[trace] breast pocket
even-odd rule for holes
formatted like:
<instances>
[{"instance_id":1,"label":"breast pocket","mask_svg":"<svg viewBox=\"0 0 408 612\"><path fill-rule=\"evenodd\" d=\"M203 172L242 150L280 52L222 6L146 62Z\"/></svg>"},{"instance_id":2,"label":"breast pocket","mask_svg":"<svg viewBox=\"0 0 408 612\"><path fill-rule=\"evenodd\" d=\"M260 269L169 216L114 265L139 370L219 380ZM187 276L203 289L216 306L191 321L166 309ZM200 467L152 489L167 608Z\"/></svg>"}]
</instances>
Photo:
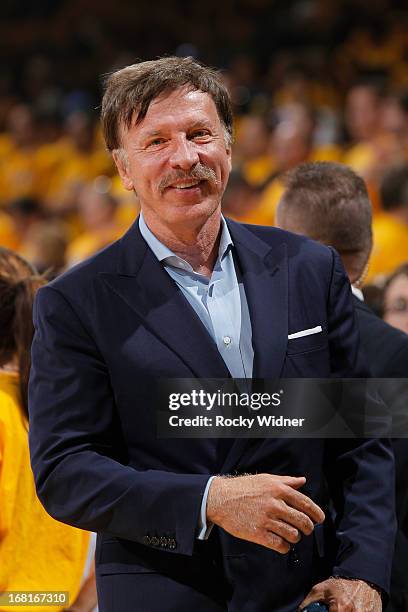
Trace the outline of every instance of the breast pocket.
<instances>
[{"instance_id":1,"label":"breast pocket","mask_svg":"<svg viewBox=\"0 0 408 612\"><path fill-rule=\"evenodd\" d=\"M330 376L330 356L328 342L327 332L324 328L321 332L288 340L287 351L283 374L284 377L303 378L322 378Z\"/></svg>"},{"instance_id":2,"label":"breast pocket","mask_svg":"<svg viewBox=\"0 0 408 612\"><path fill-rule=\"evenodd\" d=\"M321 332L314 333L309 335L288 339L287 351L287 355L294 355L320 350L328 346L327 332L324 328Z\"/></svg>"}]
</instances>

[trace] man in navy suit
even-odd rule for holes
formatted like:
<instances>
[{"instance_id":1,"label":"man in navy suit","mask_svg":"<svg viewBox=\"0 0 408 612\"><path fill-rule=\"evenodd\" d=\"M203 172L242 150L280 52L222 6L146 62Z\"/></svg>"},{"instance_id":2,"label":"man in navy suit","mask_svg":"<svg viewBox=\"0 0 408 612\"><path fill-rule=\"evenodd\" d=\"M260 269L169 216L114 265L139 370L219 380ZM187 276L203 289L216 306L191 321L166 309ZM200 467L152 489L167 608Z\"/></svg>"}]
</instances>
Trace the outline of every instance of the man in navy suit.
<instances>
[{"instance_id":1,"label":"man in navy suit","mask_svg":"<svg viewBox=\"0 0 408 612\"><path fill-rule=\"evenodd\" d=\"M161 611L293 611L320 578L324 596L337 610L381 610L381 592L387 592L394 531L393 460L388 443L376 440L271 440L157 439L153 393L158 378L210 378L343 377L363 375L349 284L335 251L278 229L244 226L222 219L221 200L231 167L232 114L228 94L218 74L188 58L166 58L130 66L110 75L102 105L102 119L106 142L126 188L137 192L142 214L122 239L39 291L34 313L35 333L30 391L30 444L38 494L49 513L61 521L98 532L96 560L100 612ZM336 526L323 513L330 502L338 510Z\"/></svg>"},{"instance_id":2,"label":"man in navy suit","mask_svg":"<svg viewBox=\"0 0 408 612\"><path fill-rule=\"evenodd\" d=\"M371 202L363 179L354 173L352 169L342 164L330 162L303 163L287 174L285 179L286 187L277 210L277 219L280 227L286 230L297 232L334 247L342 258L352 286L354 304L361 340L360 346L373 377L398 380L383 380L380 387L381 393L392 412L394 432L399 434L406 430L407 415L406 404L406 380L408 376L408 335L389 325L375 314L364 302L364 296L359 287L364 279L372 248ZM408 556L408 441L403 438L395 438L393 442L396 465L396 493L398 526L391 584L391 596L387 610L404 612L408 605L408 583L406 571Z\"/></svg>"}]
</instances>

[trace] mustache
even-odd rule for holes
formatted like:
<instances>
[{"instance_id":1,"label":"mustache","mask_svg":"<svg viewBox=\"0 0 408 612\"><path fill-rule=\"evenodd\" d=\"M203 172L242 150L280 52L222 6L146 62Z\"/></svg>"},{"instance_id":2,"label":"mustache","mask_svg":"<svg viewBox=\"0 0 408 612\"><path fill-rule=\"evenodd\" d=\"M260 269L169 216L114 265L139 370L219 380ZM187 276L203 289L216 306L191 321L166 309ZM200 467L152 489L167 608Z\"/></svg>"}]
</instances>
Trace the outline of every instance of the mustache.
<instances>
[{"instance_id":1,"label":"mustache","mask_svg":"<svg viewBox=\"0 0 408 612\"><path fill-rule=\"evenodd\" d=\"M165 176L160 182L159 187L160 192L162 192L168 187L178 180L186 180L190 179L197 180L206 180L215 185L218 183L217 178L215 171L211 168L200 163L198 163L190 172L185 172L181 170L174 171Z\"/></svg>"}]
</instances>

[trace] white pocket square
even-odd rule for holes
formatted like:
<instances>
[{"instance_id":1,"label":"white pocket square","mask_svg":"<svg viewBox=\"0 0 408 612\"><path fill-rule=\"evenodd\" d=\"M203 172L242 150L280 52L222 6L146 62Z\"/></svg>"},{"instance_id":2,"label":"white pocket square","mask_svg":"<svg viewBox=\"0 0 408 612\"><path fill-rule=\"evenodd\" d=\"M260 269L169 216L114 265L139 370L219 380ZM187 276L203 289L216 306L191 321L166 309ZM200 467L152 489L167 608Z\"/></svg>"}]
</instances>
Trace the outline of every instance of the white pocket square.
<instances>
[{"instance_id":1,"label":"white pocket square","mask_svg":"<svg viewBox=\"0 0 408 612\"><path fill-rule=\"evenodd\" d=\"M303 337L322 332L322 328L320 325L313 328L311 328L299 331L288 335L288 340Z\"/></svg>"}]
</instances>

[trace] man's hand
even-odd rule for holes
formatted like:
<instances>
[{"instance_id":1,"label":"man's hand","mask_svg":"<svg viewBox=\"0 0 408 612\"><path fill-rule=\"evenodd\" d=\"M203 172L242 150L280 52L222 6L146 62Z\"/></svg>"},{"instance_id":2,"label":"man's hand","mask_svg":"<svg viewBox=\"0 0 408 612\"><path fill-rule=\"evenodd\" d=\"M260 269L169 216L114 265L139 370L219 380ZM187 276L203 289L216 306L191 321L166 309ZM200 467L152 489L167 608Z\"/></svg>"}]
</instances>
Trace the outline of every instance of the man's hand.
<instances>
[{"instance_id":1,"label":"man's hand","mask_svg":"<svg viewBox=\"0 0 408 612\"><path fill-rule=\"evenodd\" d=\"M382 601L379 592L362 580L351 580L344 578L330 578L314 586L308 595L300 605L298 610L301 610L313 602L321 602L326 604L329 608L329 612L381 612L382 608Z\"/></svg>"},{"instance_id":2,"label":"man's hand","mask_svg":"<svg viewBox=\"0 0 408 612\"><path fill-rule=\"evenodd\" d=\"M221 527L233 536L259 544L283 554L289 552L291 544L298 543L302 534L309 535L313 532L314 524L323 522L325 517L323 511L309 498L297 490L305 484L306 479L302 477L281 476L266 474L259 474L236 477L216 477L211 483L207 500L207 519Z\"/></svg>"}]
</instances>

